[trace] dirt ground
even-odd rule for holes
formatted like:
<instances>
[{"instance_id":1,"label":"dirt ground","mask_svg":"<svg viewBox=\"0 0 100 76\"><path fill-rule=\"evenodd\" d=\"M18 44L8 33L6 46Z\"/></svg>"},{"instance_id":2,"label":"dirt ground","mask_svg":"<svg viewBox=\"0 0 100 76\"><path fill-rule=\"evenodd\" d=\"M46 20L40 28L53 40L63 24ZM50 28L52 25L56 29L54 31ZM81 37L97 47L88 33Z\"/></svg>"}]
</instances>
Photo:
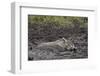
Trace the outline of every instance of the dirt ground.
<instances>
[{"instance_id":1,"label":"dirt ground","mask_svg":"<svg viewBox=\"0 0 100 76\"><path fill-rule=\"evenodd\" d=\"M75 27L77 26L73 27L60 27L54 24L44 24L46 25L39 24L35 24L29 27L28 28L28 42L31 43L32 43L32 45L28 45L29 49L28 50L29 54L28 56L28 60L43 60L58 59L75 59L84 58L88 58L88 35L87 31L88 33L88 28L86 27ZM76 47L77 47L76 51L70 50L69 51L65 49L62 51L51 52L49 47L49 50L44 47L40 50L41 49L33 49L39 44L45 42L49 42L54 41L60 38L62 38L62 37L66 38L66 39L71 41L75 46ZM41 57L37 56L40 55L41 55ZM55 50L57 50L56 48ZM30 48L31 47L33 48ZM40 52L37 52L38 51ZM39 54L36 54L37 53ZM36 55L33 55L34 54Z\"/></svg>"}]
</instances>

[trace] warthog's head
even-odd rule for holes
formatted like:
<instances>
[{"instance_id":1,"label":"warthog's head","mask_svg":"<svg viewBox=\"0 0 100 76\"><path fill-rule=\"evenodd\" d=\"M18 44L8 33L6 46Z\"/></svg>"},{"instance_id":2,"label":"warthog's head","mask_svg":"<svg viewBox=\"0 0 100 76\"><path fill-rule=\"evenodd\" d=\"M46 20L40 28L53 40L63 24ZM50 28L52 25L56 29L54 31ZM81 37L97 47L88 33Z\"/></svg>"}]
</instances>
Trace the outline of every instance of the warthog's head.
<instances>
[{"instance_id":1,"label":"warthog's head","mask_svg":"<svg viewBox=\"0 0 100 76\"><path fill-rule=\"evenodd\" d=\"M78 48L76 47L75 46L71 41L66 39L64 37L56 41L58 44L60 46L68 50L74 51Z\"/></svg>"}]
</instances>

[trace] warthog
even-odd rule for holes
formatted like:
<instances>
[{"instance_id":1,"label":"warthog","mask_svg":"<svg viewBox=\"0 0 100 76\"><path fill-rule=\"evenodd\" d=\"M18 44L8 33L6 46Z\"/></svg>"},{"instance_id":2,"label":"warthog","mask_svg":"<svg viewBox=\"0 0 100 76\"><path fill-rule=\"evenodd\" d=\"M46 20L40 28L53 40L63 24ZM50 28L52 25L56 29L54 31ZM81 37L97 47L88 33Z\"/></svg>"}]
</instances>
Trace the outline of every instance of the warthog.
<instances>
[{"instance_id":1,"label":"warthog","mask_svg":"<svg viewBox=\"0 0 100 76\"><path fill-rule=\"evenodd\" d=\"M54 56L58 53L65 51L65 52L68 51L75 51L76 49L76 48L72 42L64 38L60 38L62 39L59 39L55 41L51 42L47 42L41 43L38 45L33 49L31 50L33 51L29 51L29 60L39 60L48 59L52 59L56 57Z\"/></svg>"},{"instance_id":2,"label":"warthog","mask_svg":"<svg viewBox=\"0 0 100 76\"><path fill-rule=\"evenodd\" d=\"M75 45L70 41L66 39L64 37L60 39L52 42L48 42L42 43L37 46L39 49L39 47L43 47L46 46L44 47L52 46L50 47L58 46L62 48L63 49L73 50L71 49L75 50L76 49Z\"/></svg>"}]
</instances>

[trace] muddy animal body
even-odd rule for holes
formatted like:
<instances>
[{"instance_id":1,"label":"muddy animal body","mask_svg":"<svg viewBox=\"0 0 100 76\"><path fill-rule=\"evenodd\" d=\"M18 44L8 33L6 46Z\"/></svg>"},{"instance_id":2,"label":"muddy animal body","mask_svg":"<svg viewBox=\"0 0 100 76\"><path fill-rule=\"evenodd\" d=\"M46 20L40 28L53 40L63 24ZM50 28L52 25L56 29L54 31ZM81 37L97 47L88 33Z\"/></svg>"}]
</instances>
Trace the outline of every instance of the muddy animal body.
<instances>
[{"instance_id":1,"label":"muddy animal body","mask_svg":"<svg viewBox=\"0 0 100 76\"><path fill-rule=\"evenodd\" d=\"M59 39L55 41L51 42L47 42L41 43L38 45L33 49L31 49L33 50L29 52L29 55L30 59L36 60L40 60L43 59L41 60L48 59L54 59L56 55L60 53L61 52L70 50L74 49L72 50L76 49L76 48L72 42L64 38L60 38L62 39Z\"/></svg>"},{"instance_id":2,"label":"muddy animal body","mask_svg":"<svg viewBox=\"0 0 100 76\"><path fill-rule=\"evenodd\" d=\"M58 46L64 49L64 48L71 49L75 49L76 48L72 42L64 38L61 38L61 39L51 42L42 43L37 46L38 47L42 47L46 46L44 47L53 46Z\"/></svg>"}]
</instances>

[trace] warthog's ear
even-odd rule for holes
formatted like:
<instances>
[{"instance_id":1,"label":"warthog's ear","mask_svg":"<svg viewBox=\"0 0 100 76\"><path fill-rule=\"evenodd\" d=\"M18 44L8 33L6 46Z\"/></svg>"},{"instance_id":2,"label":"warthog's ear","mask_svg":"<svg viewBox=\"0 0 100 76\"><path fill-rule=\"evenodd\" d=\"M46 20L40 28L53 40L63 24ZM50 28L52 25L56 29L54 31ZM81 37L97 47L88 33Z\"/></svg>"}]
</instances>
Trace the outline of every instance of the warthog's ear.
<instances>
[{"instance_id":1,"label":"warthog's ear","mask_svg":"<svg viewBox=\"0 0 100 76\"><path fill-rule=\"evenodd\" d=\"M64 43L68 41L63 37L62 39L64 42Z\"/></svg>"}]
</instances>

